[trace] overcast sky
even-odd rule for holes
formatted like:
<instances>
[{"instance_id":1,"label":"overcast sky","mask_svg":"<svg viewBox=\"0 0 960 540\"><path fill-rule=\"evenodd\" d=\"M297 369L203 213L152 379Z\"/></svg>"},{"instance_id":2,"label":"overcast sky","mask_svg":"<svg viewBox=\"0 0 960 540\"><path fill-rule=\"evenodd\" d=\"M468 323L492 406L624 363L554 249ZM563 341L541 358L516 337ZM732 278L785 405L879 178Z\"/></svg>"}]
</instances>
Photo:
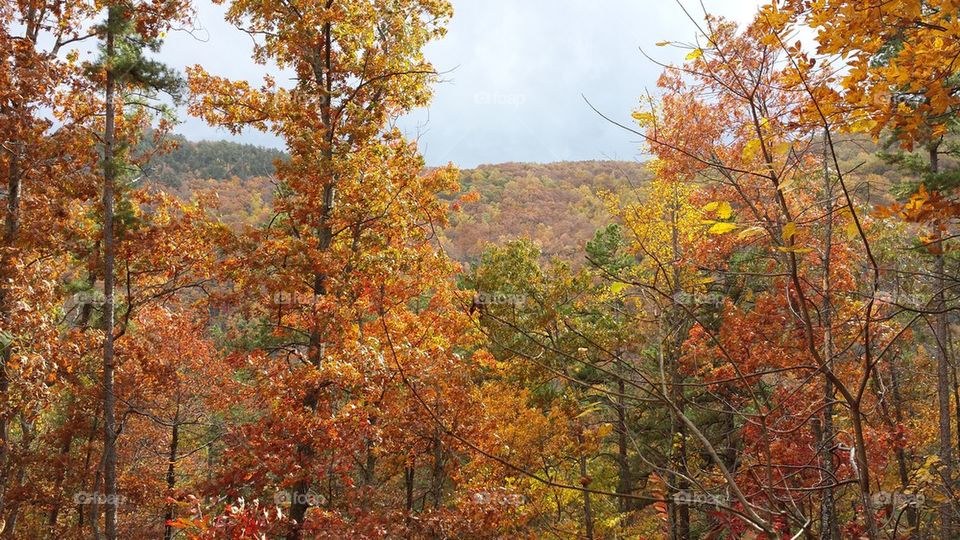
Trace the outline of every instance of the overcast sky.
<instances>
[{"instance_id":1,"label":"overcast sky","mask_svg":"<svg viewBox=\"0 0 960 540\"><path fill-rule=\"evenodd\" d=\"M626 121L646 89L653 90L661 68L642 56L640 48L661 62L680 62L685 52L668 47L655 47L656 42L667 40L692 41L697 31L674 0L453 0L455 14L444 40L429 44L426 54L437 70L446 72L445 82L436 85L433 104L400 120L399 125L410 137L417 137L429 166L453 162L462 167L510 161L540 162L598 159L639 159L637 138L605 122L589 109L581 94L610 116ZM200 62L215 74L257 82L272 69L252 63L250 37L222 21L223 8L203 1L198 3L197 30L169 33L162 56L178 69ZM191 139L231 139L282 148L281 141L251 129L237 138L190 117L177 130ZM704 0L709 11L745 23L759 6L759 0ZM682 0L695 16L701 13L699 2Z\"/></svg>"}]
</instances>

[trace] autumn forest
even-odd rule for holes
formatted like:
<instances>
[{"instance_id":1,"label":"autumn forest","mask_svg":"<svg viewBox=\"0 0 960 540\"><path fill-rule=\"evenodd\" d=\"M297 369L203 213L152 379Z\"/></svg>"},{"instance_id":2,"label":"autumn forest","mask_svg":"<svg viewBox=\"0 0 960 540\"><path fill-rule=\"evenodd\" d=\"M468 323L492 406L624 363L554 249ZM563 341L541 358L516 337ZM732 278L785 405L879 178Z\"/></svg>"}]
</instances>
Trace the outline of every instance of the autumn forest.
<instances>
[{"instance_id":1,"label":"autumn forest","mask_svg":"<svg viewBox=\"0 0 960 540\"><path fill-rule=\"evenodd\" d=\"M634 105L618 112L577 97L596 122L634 145L642 159L438 166L396 121L428 105L445 78L426 52L459 16L449 0L215 0L223 21L249 38L252 52L229 63L270 66L289 74L248 81L224 75L224 61L197 56L183 71L165 61L163 42L197 13L193 0L0 0L0 481L0 539L819 539L960 539L960 359L960 178L960 3L956 0L768 0L742 22L715 15L696 1L671 4L686 23L668 30L674 38L637 51L660 77L630 90ZM231 141L196 141L176 131L187 118L233 136ZM276 149L237 141L252 134L273 137Z\"/></svg>"}]
</instances>

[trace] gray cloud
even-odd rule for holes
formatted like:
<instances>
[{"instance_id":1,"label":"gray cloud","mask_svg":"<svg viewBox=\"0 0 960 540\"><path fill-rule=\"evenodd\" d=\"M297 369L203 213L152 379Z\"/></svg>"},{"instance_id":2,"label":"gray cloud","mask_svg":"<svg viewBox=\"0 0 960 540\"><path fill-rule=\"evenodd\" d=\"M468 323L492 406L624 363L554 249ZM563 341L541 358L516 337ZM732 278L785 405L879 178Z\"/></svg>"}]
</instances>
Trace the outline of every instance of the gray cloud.
<instances>
[{"instance_id":1,"label":"gray cloud","mask_svg":"<svg viewBox=\"0 0 960 540\"><path fill-rule=\"evenodd\" d=\"M698 31L675 2L642 0L453 0L456 13L444 40L429 45L426 54L438 70L445 72L444 81L436 86L432 104L399 120L398 124L410 137L417 137L428 163L435 166L450 161L465 168L490 162L601 159L638 159L638 139L605 122L588 109L580 94L615 118L627 120L642 94L653 88L662 69L642 56L640 47L662 62L680 62L685 52L668 47L657 48L654 43L665 40L692 41ZM223 8L202 2L197 9L198 31L170 33L162 55L178 68L200 62L213 73L258 83L265 73L274 75L281 83L288 76L272 67L252 64L250 37L222 21ZM192 139L232 139L272 146L283 146L276 138L250 130L237 138L194 119L186 119L177 130ZM707 0L707 10L743 23L755 12L760 0ZM700 13L698 2L685 2L694 14Z\"/></svg>"}]
</instances>

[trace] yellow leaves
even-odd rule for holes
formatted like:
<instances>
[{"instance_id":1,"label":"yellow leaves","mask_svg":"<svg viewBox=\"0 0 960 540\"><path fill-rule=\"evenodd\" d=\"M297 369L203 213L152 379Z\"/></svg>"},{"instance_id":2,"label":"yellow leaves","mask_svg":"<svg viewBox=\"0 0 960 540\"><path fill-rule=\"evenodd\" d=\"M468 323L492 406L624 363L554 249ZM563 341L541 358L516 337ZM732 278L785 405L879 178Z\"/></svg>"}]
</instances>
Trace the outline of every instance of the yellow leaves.
<instances>
[{"instance_id":1,"label":"yellow leaves","mask_svg":"<svg viewBox=\"0 0 960 540\"><path fill-rule=\"evenodd\" d=\"M733 209L730 203L725 201L712 201L704 206L702 209L706 213L715 212L718 218L726 220L731 218L733 214ZM736 229L737 225L733 223L710 220L706 220L702 223L711 225L707 232L710 234L718 235L730 232Z\"/></svg>"},{"instance_id":2,"label":"yellow leaves","mask_svg":"<svg viewBox=\"0 0 960 540\"><path fill-rule=\"evenodd\" d=\"M923 184L920 184L917 192L911 196L908 202L905 206L905 210L909 211L918 211L929 201L929 194Z\"/></svg>"},{"instance_id":3,"label":"yellow leaves","mask_svg":"<svg viewBox=\"0 0 960 540\"><path fill-rule=\"evenodd\" d=\"M862 117L850 123L849 128L850 131L862 133L870 133L879 125L875 119L867 117Z\"/></svg>"},{"instance_id":4,"label":"yellow leaves","mask_svg":"<svg viewBox=\"0 0 960 540\"><path fill-rule=\"evenodd\" d=\"M615 282L610 285L609 289L612 294L618 294L631 285L623 282Z\"/></svg>"},{"instance_id":5,"label":"yellow leaves","mask_svg":"<svg viewBox=\"0 0 960 540\"><path fill-rule=\"evenodd\" d=\"M760 44L770 47L775 47L779 45L780 41L776 33L768 32L763 35L760 40Z\"/></svg>"},{"instance_id":6,"label":"yellow leaves","mask_svg":"<svg viewBox=\"0 0 960 540\"><path fill-rule=\"evenodd\" d=\"M761 149L761 142L758 138L754 138L749 141L745 144L741 154L742 161L749 161L755 158L759 153Z\"/></svg>"},{"instance_id":7,"label":"yellow leaves","mask_svg":"<svg viewBox=\"0 0 960 540\"><path fill-rule=\"evenodd\" d=\"M762 6L758 19L764 22L770 34L782 31L790 21L794 12L789 9L783 9L776 3L772 3Z\"/></svg>"},{"instance_id":8,"label":"yellow leaves","mask_svg":"<svg viewBox=\"0 0 960 540\"><path fill-rule=\"evenodd\" d=\"M479 366L491 369L499 368L499 362L493 354L483 348L473 354L472 358Z\"/></svg>"},{"instance_id":9,"label":"yellow leaves","mask_svg":"<svg viewBox=\"0 0 960 540\"><path fill-rule=\"evenodd\" d=\"M704 53L702 49L696 48L686 55L685 60L689 61L697 59L702 57Z\"/></svg>"},{"instance_id":10,"label":"yellow leaves","mask_svg":"<svg viewBox=\"0 0 960 540\"><path fill-rule=\"evenodd\" d=\"M784 180L782 180L777 186L778 191L785 193L796 183L798 176L792 176Z\"/></svg>"},{"instance_id":11,"label":"yellow leaves","mask_svg":"<svg viewBox=\"0 0 960 540\"><path fill-rule=\"evenodd\" d=\"M857 226L855 222L851 221L846 224L844 230L847 240L852 240L858 236L859 236L859 231Z\"/></svg>"},{"instance_id":12,"label":"yellow leaves","mask_svg":"<svg viewBox=\"0 0 960 540\"><path fill-rule=\"evenodd\" d=\"M591 405L584 407L585 408L574 417L579 418L585 417L597 412L601 411L603 409L599 403L596 403Z\"/></svg>"},{"instance_id":13,"label":"yellow leaves","mask_svg":"<svg viewBox=\"0 0 960 540\"><path fill-rule=\"evenodd\" d=\"M918 204L924 204L929 198L929 193L926 189L925 184L920 184L918 187L917 194L916 192L915 197L922 201Z\"/></svg>"},{"instance_id":14,"label":"yellow leaves","mask_svg":"<svg viewBox=\"0 0 960 540\"><path fill-rule=\"evenodd\" d=\"M941 114L947 111L956 103L956 99L951 97L943 87L939 85L925 89L927 99L933 114Z\"/></svg>"},{"instance_id":15,"label":"yellow leaves","mask_svg":"<svg viewBox=\"0 0 960 540\"><path fill-rule=\"evenodd\" d=\"M725 222L716 222L709 228L707 232L714 235L719 235L731 232L737 228L736 224Z\"/></svg>"},{"instance_id":16,"label":"yellow leaves","mask_svg":"<svg viewBox=\"0 0 960 540\"><path fill-rule=\"evenodd\" d=\"M706 212L716 212L718 217L722 219L728 219L732 217L733 211L732 206L727 201L713 201L704 206L703 209Z\"/></svg>"},{"instance_id":17,"label":"yellow leaves","mask_svg":"<svg viewBox=\"0 0 960 540\"><path fill-rule=\"evenodd\" d=\"M783 227L782 232L782 238L784 243L789 243L790 239L794 237L797 231L797 227L795 222L789 222Z\"/></svg>"},{"instance_id":18,"label":"yellow leaves","mask_svg":"<svg viewBox=\"0 0 960 540\"><path fill-rule=\"evenodd\" d=\"M940 475L939 470L942 466L941 458L935 455L930 455L926 457L923 465L914 472L914 481L918 484L930 484L939 480Z\"/></svg>"},{"instance_id":19,"label":"yellow leaves","mask_svg":"<svg viewBox=\"0 0 960 540\"><path fill-rule=\"evenodd\" d=\"M876 10L864 10L844 2L830 0L808 3L811 26L819 36L820 53L835 55L845 64L847 71L841 78L843 91L830 100L862 117L852 122L848 119L844 128L876 135L883 131L898 133L903 149L910 149L912 144L927 142L929 123L936 123L941 115L956 105L955 84L951 82L957 72L955 61L957 54L957 3L953 0L935 0L931 3L903 1L877 4ZM907 25L886 24L884 16L889 15L912 23ZM884 46L895 41L903 45L883 52L883 61L876 61ZM889 89L897 90L892 96Z\"/></svg>"},{"instance_id":20,"label":"yellow leaves","mask_svg":"<svg viewBox=\"0 0 960 540\"><path fill-rule=\"evenodd\" d=\"M747 238L761 234L765 232L763 228L759 226L752 226L744 229L738 234L738 239L743 239Z\"/></svg>"},{"instance_id":21,"label":"yellow leaves","mask_svg":"<svg viewBox=\"0 0 960 540\"><path fill-rule=\"evenodd\" d=\"M789 253L807 253L813 250L810 248L805 248L795 244L795 241L791 246L791 241L795 240L798 230L796 223L792 221L783 226L782 233L782 239L785 246L779 246L777 249L782 252Z\"/></svg>"},{"instance_id":22,"label":"yellow leaves","mask_svg":"<svg viewBox=\"0 0 960 540\"><path fill-rule=\"evenodd\" d=\"M613 432L614 428L613 424L609 423L603 423L596 427L595 432L591 435L599 439L603 439L609 436Z\"/></svg>"},{"instance_id":23,"label":"yellow leaves","mask_svg":"<svg viewBox=\"0 0 960 540\"><path fill-rule=\"evenodd\" d=\"M646 126L654 124L657 118L652 114L653 113L636 111L631 115L634 120L636 120L640 126Z\"/></svg>"},{"instance_id":24,"label":"yellow leaves","mask_svg":"<svg viewBox=\"0 0 960 540\"><path fill-rule=\"evenodd\" d=\"M724 201L720 203L717 209L717 215L722 219L730 219L733 212L732 207L729 203Z\"/></svg>"}]
</instances>

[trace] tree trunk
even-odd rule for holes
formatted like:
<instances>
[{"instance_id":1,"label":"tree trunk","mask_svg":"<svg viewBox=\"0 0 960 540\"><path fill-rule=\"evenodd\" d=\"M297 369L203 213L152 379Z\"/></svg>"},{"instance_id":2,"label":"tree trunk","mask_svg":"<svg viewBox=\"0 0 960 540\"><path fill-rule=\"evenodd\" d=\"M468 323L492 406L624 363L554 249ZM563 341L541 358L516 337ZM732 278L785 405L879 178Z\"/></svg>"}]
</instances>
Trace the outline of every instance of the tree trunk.
<instances>
[{"instance_id":1,"label":"tree trunk","mask_svg":"<svg viewBox=\"0 0 960 540\"><path fill-rule=\"evenodd\" d=\"M370 511L372 501L375 495L375 488L377 457L375 453L375 442L370 438L365 439L365 451L366 455L365 464L363 471L362 478L365 491L362 496L361 507L363 511ZM377 417L371 417L370 422L371 426L375 426L377 422Z\"/></svg>"},{"instance_id":2,"label":"tree trunk","mask_svg":"<svg viewBox=\"0 0 960 540\"><path fill-rule=\"evenodd\" d=\"M404 468L405 503L405 521L408 538L412 521L412 517L414 506L414 489L415 471L414 464L412 463Z\"/></svg>"},{"instance_id":3,"label":"tree trunk","mask_svg":"<svg viewBox=\"0 0 960 540\"><path fill-rule=\"evenodd\" d=\"M107 540L117 540L117 469L114 379L114 264L115 260L114 217L114 191L116 175L116 167L114 151L115 123L115 76L109 62L114 57L114 30L120 16L119 9L111 7L108 11L106 46L107 65L105 99L105 117L103 159L103 272L104 288L103 329L104 333L103 358L104 457L105 531Z\"/></svg>"},{"instance_id":4,"label":"tree trunk","mask_svg":"<svg viewBox=\"0 0 960 540\"><path fill-rule=\"evenodd\" d=\"M56 528L59 514L61 508L62 488L66 475L66 461L69 457L74 437L74 431L72 429L67 432L62 441L59 455L62 461L58 465L57 475L53 494L55 502L48 516L49 537L52 538L57 534ZM67 417L70 424L74 423L74 413Z\"/></svg>"},{"instance_id":5,"label":"tree trunk","mask_svg":"<svg viewBox=\"0 0 960 540\"><path fill-rule=\"evenodd\" d=\"M9 505L8 512L5 521L5 527L3 533L3 538L8 539L17 538L16 533L16 527L19 519L21 506L21 500L17 499L13 503ZM18 417L21 428L22 438L20 443L21 451L21 455L25 456L29 454L29 448L35 436L35 429L34 424L26 421L22 413ZM22 458L17 466L17 470L14 482L14 488L18 491L23 490L26 476L27 464Z\"/></svg>"},{"instance_id":6,"label":"tree trunk","mask_svg":"<svg viewBox=\"0 0 960 540\"><path fill-rule=\"evenodd\" d=\"M934 276L935 286L935 303L937 311L935 322L935 331L937 367L937 383L939 431L939 456L948 490L952 490L954 471L954 459L952 429L950 362L947 339L947 314L944 310L945 306L945 262L943 240L937 233ZM953 539L953 511L950 502L944 502L939 509L941 524L940 539L945 540ZM934 174L938 173L938 144L934 144L929 147L930 173Z\"/></svg>"},{"instance_id":7,"label":"tree trunk","mask_svg":"<svg viewBox=\"0 0 960 540\"><path fill-rule=\"evenodd\" d=\"M678 417L684 413L682 406L682 389L679 384L678 374L673 373L672 381L673 393L671 399L675 401L682 410L670 413L676 418L670 422L675 426L672 432L673 438L673 449L671 453L671 466L677 470L683 471L686 463L686 441L687 433L686 426ZM688 540L690 536L690 519L689 502L678 503L672 502L674 508L673 517L673 530L672 539L677 540ZM685 480L683 475L672 474L674 484L678 493L688 493L690 488L689 482Z\"/></svg>"},{"instance_id":8,"label":"tree trunk","mask_svg":"<svg viewBox=\"0 0 960 540\"><path fill-rule=\"evenodd\" d=\"M618 395L615 402L615 410L617 417L616 429L617 433L617 454L618 476L617 493L623 495L618 500L618 509L621 514L627 514L631 509L631 500L627 496L633 492L633 480L629 462L627 437L626 406L624 402L625 388L623 359L622 354L618 354L616 363L617 369L617 387Z\"/></svg>"},{"instance_id":9,"label":"tree trunk","mask_svg":"<svg viewBox=\"0 0 960 540\"><path fill-rule=\"evenodd\" d=\"M896 423L899 426L903 425L904 420L904 416L902 408L903 403L900 392L899 371L896 362L896 356L889 361L890 376L893 399L893 407ZM906 490L910 482L906 453L903 447L898 445L896 453L897 457L898 473L902 488ZM916 510L911 504L906 509L907 520L909 525L913 530L911 538L917 538L918 517Z\"/></svg>"},{"instance_id":10,"label":"tree trunk","mask_svg":"<svg viewBox=\"0 0 960 540\"><path fill-rule=\"evenodd\" d=\"M586 540L594 540L594 527L591 500L591 494L587 491L583 491L584 532ZM588 487L590 483L589 480L586 456L579 456L579 466L581 478L581 483L584 487ZM582 445L582 437L580 437L580 442Z\"/></svg>"},{"instance_id":11,"label":"tree trunk","mask_svg":"<svg viewBox=\"0 0 960 540\"><path fill-rule=\"evenodd\" d=\"M837 522L833 486L835 482L833 449L834 445L834 405L835 393L832 382L829 377L825 377L823 397L824 405L818 444L818 456L824 482L820 508L821 521L820 540L839 540L839 527ZM823 296L822 316L823 332L823 357L828 369L833 370L832 302L831 261L832 256L833 206L833 186L831 182L827 157L828 153L828 140L825 132L824 137L824 185L823 189L827 207L826 213L827 219L824 234L824 251L822 260L823 272L822 284Z\"/></svg>"},{"instance_id":12,"label":"tree trunk","mask_svg":"<svg viewBox=\"0 0 960 540\"><path fill-rule=\"evenodd\" d=\"M6 213L4 222L3 251L0 259L0 330L9 330L12 326L12 300L6 285L13 276L11 272L13 265L13 253L20 227L21 175L19 164L19 149L15 147L11 153L8 168ZM10 413L5 405L0 410L0 516L4 515L6 490L8 481L9 444L9 423ZM10 379L7 371L12 356L12 344L0 344L0 399L6 401L8 397ZM5 529L5 525L0 522L0 533Z\"/></svg>"},{"instance_id":13,"label":"tree trunk","mask_svg":"<svg viewBox=\"0 0 960 540\"><path fill-rule=\"evenodd\" d=\"M443 489L445 482L444 459L442 441L440 437L442 435L437 430L433 443L433 462L431 484L431 493L433 497L433 505L435 509L439 509L442 501Z\"/></svg>"},{"instance_id":14,"label":"tree trunk","mask_svg":"<svg viewBox=\"0 0 960 540\"><path fill-rule=\"evenodd\" d=\"M687 462L686 449L687 427L680 417L685 414L684 405L684 393L681 374L679 370L679 343L674 343L664 336L666 350L665 360L669 371L669 399L675 403L677 410L671 409L672 440L671 465L677 470L684 470ZM673 526L672 537L676 540L688 540L690 533L690 503L673 503L672 522ZM674 206L670 214L672 254L672 261L680 260L679 230L676 203L676 192L674 192ZM674 305L668 311L668 324L672 332L674 325L683 324L684 314ZM690 486L684 475L671 475L671 485L675 485L678 492L683 493L689 491ZM674 264L672 291L674 299L681 292L679 267ZM675 334L679 340L684 339L686 333L677 331Z\"/></svg>"},{"instance_id":15,"label":"tree trunk","mask_svg":"<svg viewBox=\"0 0 960 540\"><path fill-rule=\"evenodd\" d=\"M99 496L102 483L102 468L103 460L101 459L96 471L90 506L90 524L94 540L100 540L102 537L100 530L99 518L100 508L99 502L100 498Z\"/></svg>"},{"instance_id":16,"label":"tree trunk","mask_svg":"<svg viewBox=\"0 0 960 540\"><path fill-rule=\"evenodd\" d=\"M79 484L85 489L99 490L100 468L98 463L95 473L95 480L92 489L88 483L89 478L87 474L93 455L93 443L97 436L97 433L100 428L99 423L101 413L100 404L98 401L93 417L90 430L87 436L85 445L86 449L82 476ZM78 531L83 529L85 516L83 505L78 505L77 527Z\"/></svg>"},{"instance_id":17,"label":"tree trunk","mask_svg":"<svg viewBox=\"0 0 960 540\"><path fill-rule=\"evenodd\" d=\"M172 492L176 485L176 470L175 466L177 461L179 437L179 419L175 417L172 428L171 440L168 457L168 466L166 476L166 481L168 492ZM169 524L174 518L175 505L170 504L164 517L165 528L164 529L164 540L172 540L174 533L173 527Z\"/></svg>"},{"instance_id":18,"label":"tree trunk","mask_svg":"<svg viewBox=\"0 0 960 540\"><path fill-rule=\"evenodd\" d=\"M319 249L322 253L328 250L332 241L332 230L329 220L333 207L336 191L335 182L332 176L334 131L332 111L332 48L333 44L332 23L328 22L323 25L322 36L323 44L318 59L314 64L315 83L325 89L321 114L325 130L324 139L327 146L322 154L326 169L331 175L324 187L321 214L321 223L317 232L319 239ZM290 518L295 521L294 527L287 536L287 540L300 540L301 530L309 506L308 495L311 484L304 479L296 483L293 490L293 498L290 509ZM309 337L309 351L310 361L317 366L322 362L325 352L325 341L316 323ZM327 292L327 275L318 272L314 277L313 292L316 297L325 296ZM304 404L310 411L316 411L319 404L320 389L308 391ZM301 460L312 461L314 450L305 444L298 446L298 452ZM328 10L332 7L332 0L328 0L326 6Z\"/></svg>"},{"instance_id":19,"label":"tree trunk","mask_svg":"<svg viewBox=\"0 0 960 540\"><path fill-rule=\"evenodd\" d=\"M866 452L866 445L864 431L864 423L861 408L861 403L857 400L851 408L851 421L854 431L854 460L857 470L861 504L864 510L864 521L867 529L866 533L869 540L875 540L879 538L876 520L872 508L869 463Z\"/></svg>"}]
</instances>

